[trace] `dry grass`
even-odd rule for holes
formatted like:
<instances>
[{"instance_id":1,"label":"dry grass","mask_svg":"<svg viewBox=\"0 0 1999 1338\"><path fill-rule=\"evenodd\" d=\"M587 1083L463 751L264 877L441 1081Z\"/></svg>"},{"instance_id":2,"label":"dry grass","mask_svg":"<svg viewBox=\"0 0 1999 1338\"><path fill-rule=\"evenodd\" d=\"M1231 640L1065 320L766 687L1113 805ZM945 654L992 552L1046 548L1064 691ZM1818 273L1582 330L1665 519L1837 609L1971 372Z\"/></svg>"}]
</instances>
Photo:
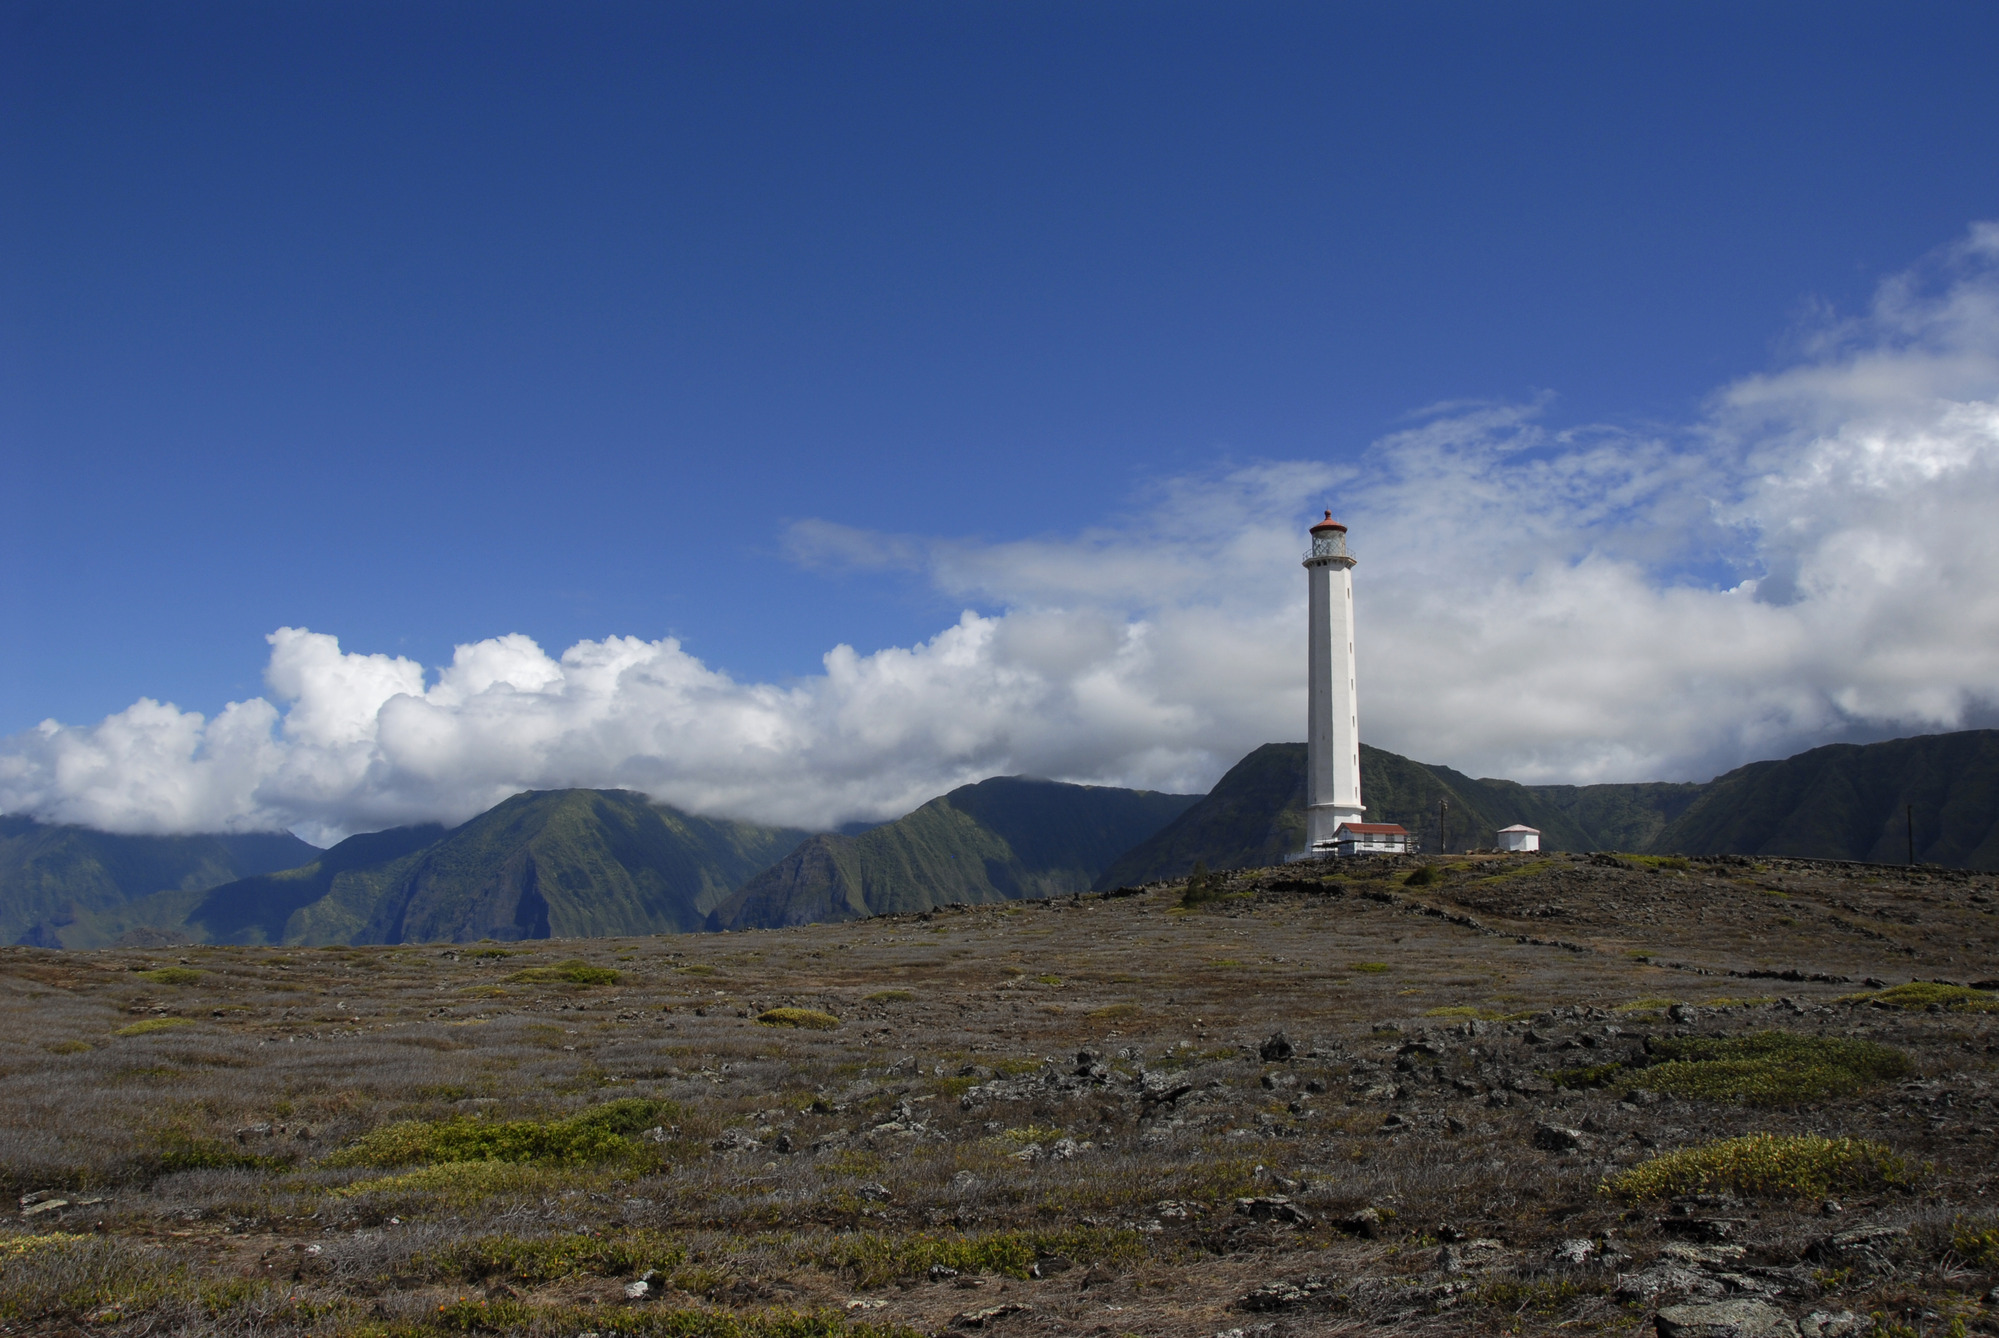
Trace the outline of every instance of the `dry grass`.
<instances>
[{"instance_id":1,"label":"dry grass","mask_svg":"<svg viewBox=\"0 0 1999 1338\"><path fill-rule=\"evenodd\" d=\"M176 948L195 980L146 978L166 966L140 952L0 954L0 1172L11 1195L48 1191L69 1203L0 1234L0 1320L27 1329L335 1337L360 1335L943 1332L959 1312L1032 1304L996 1328L1201 1337L1262 1322L1236 1299L1273 1278L1340 1278L1276 1319L1301 1332L1525 1333L1637 1323L1607 1294L1614 1274L1548 1274L1546 1253L1559 1240L1611 1231L1641 1265L1662 1247L1649 1210L1629 1222L1602 1184L1638 1170L1673 1186L1765 1183L1706 1149L1748 1137L1854 1139L1931 1173L1919 1204L1941 1268L1997 1270L1982 1209L1992 1017L1977 1011L1835 1006L1851 983L1719 979L1727 970L1865 975L1968 973L1943 959L1994 946L1989 920L1956 889L1786 874L1785 900L1688 870L1611 868L1546 857L1442 864L1432 884L1405 886L1412 864L1365 864L1296 892L1217 873L1228 893L1183 912L1180 889L750 934L496 947ZM1905 1213L1890 1162L1853 1159L1823 1178L1870 1220ZM1751 1243L1764 1263L1787 1264L1824 1226L1779 1196L1762 1208ZM1472 1288L1433 1298L1443 1228L1503 1242ZM1846 905L1896 907L1892 937L1848 934ZM1606 1087L1548 1091L1538 1072L1611 1067ZM1801 1102L1744 1105L1745 1075L1777 1076ZM1896 1305L1856 1275L1813 1304ZM1698 1072L1666 1101L1620 1102L1633 1086ZM1721 990L1776 1001L1663 1013ZM1237 1199L1288 1198L1302 1219L1236 1211ZM1537 1125L1583 1129L1577 1148L1537 1146ZM839 1019L837 1028L758 1025L790 1011ZM1808 1188L1813 1163L1793 1159L1769 1183ZM629 1304L622 1289L650 1269L656 1299ZM1266 1062L1259 1047L1281 1029L1292 1054Z\"/></svg>"}]
</instances>

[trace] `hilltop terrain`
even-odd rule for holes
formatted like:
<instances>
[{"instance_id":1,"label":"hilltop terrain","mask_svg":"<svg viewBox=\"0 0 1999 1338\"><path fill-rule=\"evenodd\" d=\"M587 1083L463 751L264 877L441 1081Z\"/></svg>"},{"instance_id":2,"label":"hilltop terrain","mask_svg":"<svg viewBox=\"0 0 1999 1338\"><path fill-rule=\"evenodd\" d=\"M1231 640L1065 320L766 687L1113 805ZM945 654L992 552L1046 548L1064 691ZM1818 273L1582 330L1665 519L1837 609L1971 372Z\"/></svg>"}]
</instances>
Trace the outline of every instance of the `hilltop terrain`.
<instances>
[{"instance_id":1,"label":"hilltop terrain","mask_svg":"<svg viewBox=\"0 0 1999 1338\"><path fill-rule=\"evenodd\" d=\"M1292 866L1225 876L1189 908L1184 884L742 934L475 945L0 952L0 1172L22 1215L0 1238L0 1315L15 1332L463 1335L1139 1334L1882 1333L1999 1332L1985 1294L1999 1279L1999 1171L1993 1167L1999 879L1808 861L1549 855Z\"/></svg>"}]
</instances>

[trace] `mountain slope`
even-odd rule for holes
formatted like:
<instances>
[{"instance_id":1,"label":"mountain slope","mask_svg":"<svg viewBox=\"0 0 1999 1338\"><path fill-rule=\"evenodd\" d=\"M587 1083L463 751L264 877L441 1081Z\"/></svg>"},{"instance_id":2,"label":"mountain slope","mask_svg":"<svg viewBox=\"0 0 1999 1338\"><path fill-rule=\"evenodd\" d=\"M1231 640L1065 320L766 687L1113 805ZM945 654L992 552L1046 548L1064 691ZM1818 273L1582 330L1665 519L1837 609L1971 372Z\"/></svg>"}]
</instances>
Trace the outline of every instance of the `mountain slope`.
<instances>
[{"instance_id":1,"label":"mountain slope","mask_svg":"<svg viewBox=\"0 0 1999 1338\"><path fill-rule=\"evenodd\" d=\"M188 913L189 927L216 942L367 943L601 936L685 931L702 928L708 912L742 881L806 837L802 831L693 817L629 791L576 790L520 793L452 831L427 825L352 837L301 867L212 889Z\"/></svg>"},{"instance_id":2,"label":"mountain slope","mask_svg":"<svg viewBox=\"0 0 1999 1338\"><path fill-rule=\"evenodd\" d=\"M212 889L188 913L185 921L210 943L278 943L288 941L332 942L327 936L305 933L303 924L326 922L326 908L321 906L316 917L310 914L316 903L325 903L340 887L342 902L363 901L370 909L388 881L384 868L444 838L445 829L436 823L352 836L320 854L318 859L300 867L243 879ZM287 927L298 918L300 930L288 936Z\"/></svg>"},{"instance_id":3,"label":"mountain slope","mask_svg":"<svg viewBox=\"0 0 1999 1338\"><path fill-rule=\"evenodd\" d=\"M925 909L942 905L1056 896L1086 890L1114 857L1174 818L1199 797L1066 784L1023 777L996 778L954 790L895 821L854 836L829 834L812 837L776 866L755 877L718 907L708 922L712 929L775 927Z\"/></svg>"},{"instance_id":4,"label":"mountain slope","mask_svg":"<svg viewBox=\"0 0 1999 1338\"><path fill-rule=\"evenodd\" d=\"M801 831L697 818L627 791L570 790L519 794L468 823L417 856L353 941L382 942L597 936L697 930L734 887L808 835Z\"/></svg>"},{"instance_id":5,"label":"mountain slope","mask_svg":"<svg viewBox=\"0 0 1999 1338\"><path fill-rule=\"evenodd\" d=\"M1303 743L1263 744L1231 769L1208 794L1151 838L1123 854L1099 877L1097 887L1106 888L1185 876L1198 859L1212 869L1259 867L1277 863L1305 847L1305 747ZM1456 847L1490 842L1491 836L1473 837L1523 819L1538 827L1551 822L1563 836L1574 836L1570 819L1512 782L1481 782L1362 744L1361 773L1368 820L1402 823L1430 848L1436 848L1440 801L1446 802L1449 840Z\"/></svg>"},{"instance_id":6,"label":"mountain slope","mask_svg":"<svg viewBox=\"0 0 1999 1338\"><path fill-rule=\"evenodd\" d=\"M1702 796L1657 839L1657 847L1687 853L1730 853L1832 857L1897 864L1908 857L1908 811L1913 808L1915 852L1918 861L1961 867L1999 870L1999 731L1979 730L1907 738L1866 745L1828 745L1779 761L1752 763L1711 781Z\"/></svg>"},{"instance_id":7,"label":"mountain slope","mask_svg":"<svg viewBox=\"0 0 1999 1338\"><path fill-rule=\"evenodd\" d=\"M45 824L28 817L0 816L0 942L29 942L41 947L104 947L126 934L151 928L176 929L189 906L212 887L251 875L289 867L317 857L318 849L287 833L145 836L117 835L74 826Z\"/></svg>"},{"instance_id":8,"label":"mountain slope","mask_svg":"<svg viewBox=\"0 0 1999 1338\"><path fill-rule=\"evenodd\" d=\"M1370 819L1408 826L1423 850L1439 849L1439 799L1449 802L1445 849L1490 845L1496 829L1519 821L1541 829L1543 849L1792 855L1897 863L1906 858L1904 807L1913 805L1918 860L1963 867L1999 868L1999 731L1970 731L1862 745L1831 745L1783 760L1754 763L1708 782L1529 786L1506 780L1477 779L1362 745L1363 794ZM1305 746L1271 743L1249 754L1201 802L1114 862L1098 881L1100 888L1184 876L1197 858L1218 869L1267 865L1303 848Z\"/></svg>"}]
</instances>

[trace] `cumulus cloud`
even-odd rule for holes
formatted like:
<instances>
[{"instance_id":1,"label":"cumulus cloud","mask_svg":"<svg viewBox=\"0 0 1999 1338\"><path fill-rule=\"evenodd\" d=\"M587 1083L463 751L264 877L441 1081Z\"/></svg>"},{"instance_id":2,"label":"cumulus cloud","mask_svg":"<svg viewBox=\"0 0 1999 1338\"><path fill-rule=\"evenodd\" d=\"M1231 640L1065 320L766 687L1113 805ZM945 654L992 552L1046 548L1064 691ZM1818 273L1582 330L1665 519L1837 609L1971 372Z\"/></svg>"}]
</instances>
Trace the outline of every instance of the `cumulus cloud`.
<instances>
[{"instance_id":1,"label":"cumulus cloud","mask_svg":"<svg viewBox=\"0 0 1999 1338\"><path fill-rule=\"evenodd\" d=\"M1814 329L1791 365L1720 388L1700 421L1669 430L1551 429L1545 403L1445 406L1377 443L1354 465L1279 460L1161 481L1099 529L999 544L861 531L821 519L794 526L785 540L795 560L810 565L912 571L978 608L918 646L827 651L821 674L787 685L736 682L666 641L584 641L555 656L518 634L465 645L435 673L409 660L346 650L329 634L285 627L270 635L269 698L230 704L212 718L147 699L93 726L44 725L0 742L0 809L130 832L290 827L317 838L422 819L461 820L524 788L622 785L693 811L814 827L899 813L956 784L1007 772L1178 789L1203 789L1249 747L1303 733L1303 528L1321 501L1350 524L1356 553L1363 737L1384 747L1477 772L1529 780L1688 778L1839 737L1960 727L1999 702L1999 407L1999 225L1981 225L1957 245L1884 285L1867 313Z\"/></svg>"}]
</instances>

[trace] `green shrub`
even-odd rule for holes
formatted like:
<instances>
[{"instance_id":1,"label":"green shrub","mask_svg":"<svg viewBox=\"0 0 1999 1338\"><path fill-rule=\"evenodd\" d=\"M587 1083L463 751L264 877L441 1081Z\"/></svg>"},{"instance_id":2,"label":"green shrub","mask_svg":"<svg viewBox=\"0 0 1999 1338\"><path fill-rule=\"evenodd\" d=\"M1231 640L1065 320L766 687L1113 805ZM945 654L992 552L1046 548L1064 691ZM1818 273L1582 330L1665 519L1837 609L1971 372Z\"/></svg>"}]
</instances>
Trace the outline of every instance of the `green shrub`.
<instances>
[{"instance_id":1,"label":"green shrub","mask_svg":"<svg viewBox=\"0 0 1999 1338\"><path fill-rule=\"evenodd\" d=\"M1741 1037L1654 1040L1652 1050L1667 1061L1636 1072L1632 1081L1641 1087L1682 1097L1763 1105L1783 1105L1849 1095L1907 1074L1910 1061L1899 1051L1873 1042L1768 1031Z\"/></svg>"},{"instance_id":2,"label":"green shrub","mask_svg":"<svg viewBox=\"0 0 1999 1338\"><path fill-rule=\"evenodd\" d=\"M1951 1248L1968 1266L1989 1271L1999 1268L1999 1221L1990 1218L1971 1220L1960 1218L1951 1225Z\"/></svg>"},{"instance_id":3,"label":"green shrub","mask_svg":"<svg viewBox=\"0 0 1999 1338\"><path fill-rule=\"evenodd\" d=\"M1606 1086L1612 1079L1627 1071L1621 1062L1610 1062L1603 1064L1547 1072L1542 1075L1555 1086L1576 1089Z\"/></svg>"},{"instance_id":4,"label":"green shrub","mask_svg":"<svg viewBox=\"0 0 1999 1338\"><path fill-rule=\"evenodd\" d=\"M1146 1011L1142 1005L1129 1002L1122 1002L1099 1007L1090 1011L1089 1016L1096 1019L1105 1020L1127 1019L1142 1016Z\"/></svg>"},{"instance_id":5,"label":"green shrub","mask_svg":"<svg viewBox=\"0 0 1999 1338\"><path fill-rule=\"evenodd\" d=\"M937 1264L964 1273L1000 1274L1025 1279L1039 1254L1060 1254L1080 1263L1132 1263L1145 1257L1145 1237L1132 1230L1079 1227L1047 1232L1002 1231L972 1236L911 1234L891 1235L868 1233L841 1237L818 1258L824 1266L852 1274L857 1288L879 1288L905 1277L920 1276Z\"/></svg>"},{"instance_id":6,"label":"green shrub","mask_svg":"<svg viewBox=\"0 0 1999 1338\"><path fill-rule=\"evenodd\" d=\"M190 1020L177 1017L156 1017L146 1019L118 1029L112 1034L119 1036L136 1036L150 1034L192 1025Z\"/></svg>"},{"instance_id":7,"label":"green shrub","mask_svg":"<svg viewBox=\"0 0 1999 1338\"><path fill-rule=\"evenodd\" d=\"M525 983L558 983L587 986L617 984L620 979L620 972L612 968L594 966L581 959L568 959L549 966L526 968L507 977L511 981Z\"/></svg>"},{"instance_id":8,"label":"green shrub","mask_svg":"<svg viewBox=\"0 0 1999 1338\"><path fill-rule=\"evenodd\" d=\"M443 1162L396 1174L353 1182L334 1191L336 1196L344 1198L362 1195L405 1196L427 1211L464 1211L495 1196L514 1194L539 1198L551 1193L579 1188L585 1183L575 1167L545 1167L502 1161Z\"/></svg>"},{"instance_id":9,"label":"green shrub","mask_svg":"<svg viewBox=\"0 0 1999 1338\"><path fill-rule=\"evenodd\" d=\"M1724 1191L1769 1198L1812 1198L1834 1192L1909 1185L1913 1172L1904 1160L1882 1144L1850 1138L1831 1139L1813 1135L1753 1134L1663 1154L1613 1176L1604 1188L1626 1200L1644 1200L1700 1192Z\"/></svg>"},{"instance_id":10,"label":"green shrub","mask_svg":"<svg viewBox=\"0 0 1999 1338\"><path fill-rule=\"evenodd\" d=\"M776 1309L753 1312L661 1305L636 1309L626 1306L530 1306L522 1301L459 1299L446 1303L425 1319L358 1327L353 1332L378 1338L446 1338L450 1335L477 1333L615 1334L625 1338L923 1338L925 1331L894 1323L857 1321L835 1310L804 1311ZM729 1280L726 1275L706 1266L681 1270L671 1281L680 1290L708 1290Z\"/></svg>"},{"instance_id":11,"label":"green shrub","mask_svg":"<svg viewBox=\"0 0 1999 1338\"><path fill-rule=\"evenodd\" d=\"M758 1015L756 1021L762 1025L800 1028L818 1030L829 1030L840 1026L840 1019L822 1011L792 1007L771 1008Z\"/></svg>"},{"instance_id":12,"label":"green shrub","mask_svg":"<svg viewBox=\"0 0 1999 1338\"><path fill-rule=\"evenodd\" d=\"M916 997L913 992L905 989L889 989L875 992L865 996L866 1001L873 1002L906 1002L913 1001Z\"/></svg>"},{"instance_id":13,"label":"green shrub","mask_svg":"<svg viewBox=\"0 0 1999 1338\"><path fill-rule=\"evenodd\" d=\"M156 984L171 985L192 985L204 980L205 973L199 970L182 966L173 966L142 971L135 974L140 978Z\"/></svg>"},{"instance_id":14,"label":"green shrub","mask_svg":"<svg viewBox=\"0 0 1999 1338\"><path fill-rule=\"evenodd\" d=\"M1441 872L1432 864L1424 862L1403 879L1404 886L1417 887L1428 886L1441 880Z\"/></svg>"},{"instance_id":15,"label":"green shrub","mask_svg":"<svg viewBox=\"0 0 1999 1338\"><path fill-rule=\"evenodd\" d=\"M176 1130L155 1134L154 1166L161 1172L226 1169L253 1169L272 1170L288 1168L293 1158L257 1155L234 1143L199 1137Z\"/></svg>"},{"instance_id":16,"label":"green shrub","mask_svg":"<svg viewBox=\"0 0 1999 1338\"><path fill-rule=\"evenodd\" d=\"M1220 897L1222 892L1218 881L1211 876L1204 860L1197 859L1188 877L1181 899L1181 905L1188 907L1196 906Z\"/></svg>"},{"instance_id":17,"label":"green shrub","mask_svg":"<svg viewBox=\"0 0 1999 1338\"><path fill-rule=\"evenodd\" d=\"M419 1266L435 1268L449 1276L480 1283L495 1276L526 1285L540 1285L575 1275L608 1277L636 1275L650 1268L663 1273L686 1262L687 1250L681 1243L656 1231L636 1231L607 1237L583 1234L525 1237L505 1233L461 1239L416 1261Z\"/></svg>"},{"instance_id":18,"label":"green shrub","mask_svg":"<svg viewBox=\"0 0 1999 1338\"><path fill-rule=\"evenodd\" d=\"M1846 996L1840 1002L1859 1003L1875 1003L1913 1010L1927 1009L1933 1003L1949 1011L1962 1012L1999 1012L1999 998L1988 992L1964 986L1927 982L1911 982L1874 992Z\"/></svg>"},{"instance_id":19,"label":"green shrub","mask_svg":"<svg viewBox=\"0 0 1999 1338\"><path fill-rule=\"evenodd\" d=\"M390 1167L475 1162L500 1162L546 1166L572 1166L628 1158L644 1150L634 1138L648 1128L678 1118L679 1109L668 1101L627 1098L596 1106L559 1121L492 1121L466 1117L435 1121L400 1121L372 1131L327 1159L328 1166Z\"/></svg>"},{"instance_id":20,"label":"green shrub","mask_svg":"<svg viewBox=\"0 0 1999 1338\"><path fill-rule=\"evenodd\" d=\"M1349 969L1356 972L1373 974L1384 973L1390 970L1389 964L1374 962L1358 962L1350 964Z\"/></svg>"}]
</instances>

